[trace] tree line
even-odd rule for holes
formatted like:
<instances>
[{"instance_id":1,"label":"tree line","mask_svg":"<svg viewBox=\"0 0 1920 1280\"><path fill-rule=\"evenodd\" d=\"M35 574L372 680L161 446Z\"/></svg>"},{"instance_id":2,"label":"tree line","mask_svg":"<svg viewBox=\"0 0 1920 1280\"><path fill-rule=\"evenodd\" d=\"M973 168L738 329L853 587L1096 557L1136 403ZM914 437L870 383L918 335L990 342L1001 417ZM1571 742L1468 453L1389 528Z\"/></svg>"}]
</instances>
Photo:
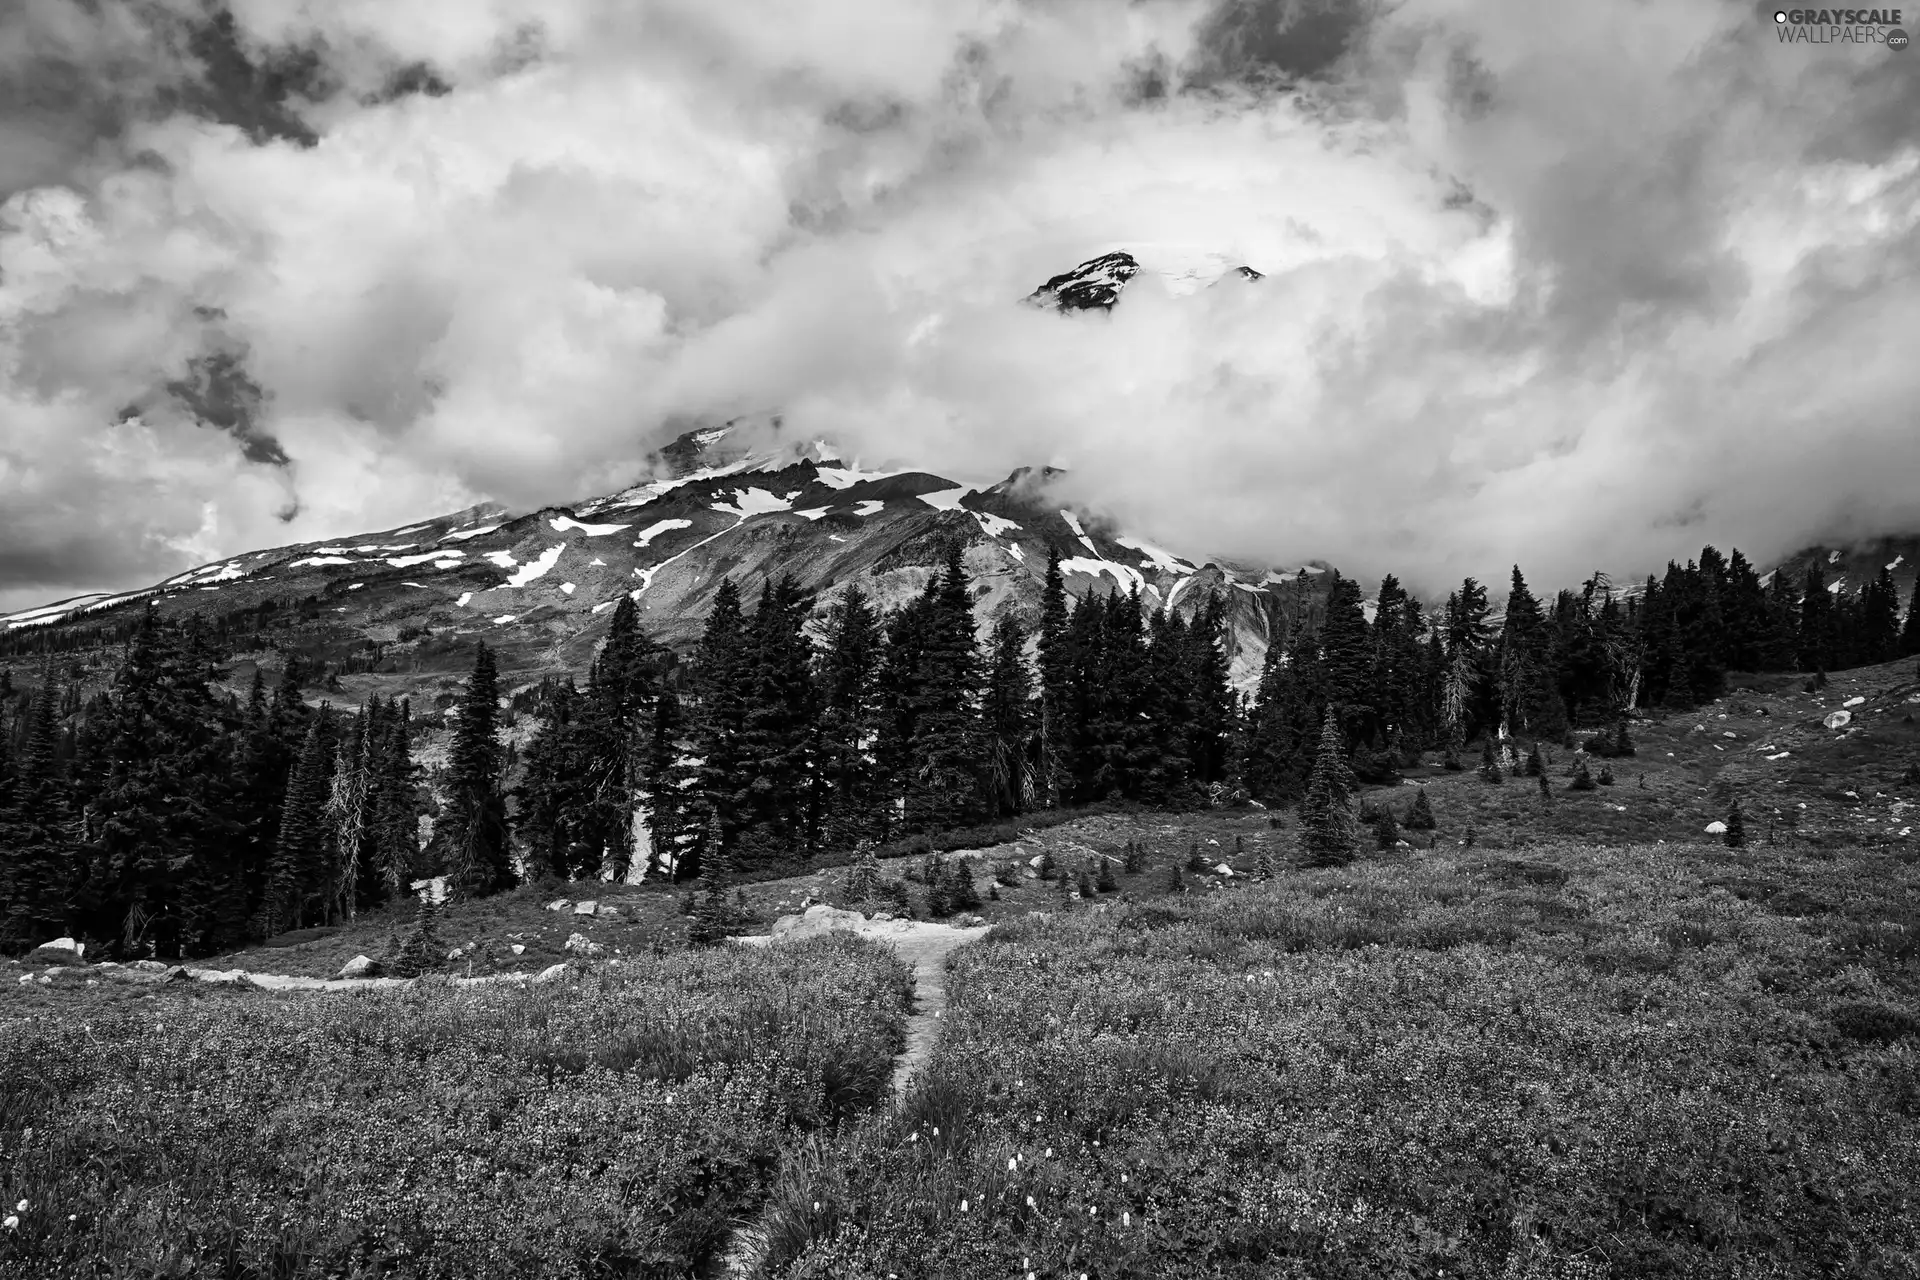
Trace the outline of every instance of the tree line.
<instances>
[{"instance_id":1,"label":"tree line","mask_svg":"<svg viewBox=\"0 0 1920 1280\"><path fill-rule=\"evenodd\" d=\"M445 875L456 895L484 896L540 876L686 879L803 866L823 855L1105 800L1174 808L1244 802L1303 807L1303 841L1332 848L1347 839L1337 798L1432 751L1458 769L1470 742L1564 739L1577 725L1619 730L1633 708L1686 708L1719 696L1731 670L1830 670L1920 653L1920 604L1905 610L1886 570L1860 593L1830 591L1819 568L1765 585L1740 553L1704 552L1627 595L1599 576L1543 602L1515 567L1497 623L1484 586L1469 577L1431 612L1388 575L1368 609L1358 583L1336 574L1292 584L1303 609L1281 616L1255 693L1243 699L1229 685L1224 602L1210 598L1185 617L1117 591L1071 599L1052 558L1031 628L1008 615L977 639L972 581L955 546L916 596L885 613L857 586L840 591L824 609L791 578L766 582L749 608L736 582L723 582L701 636L684 660L645 636L631 598L621 599L584 682L548 677L534 690L536 724L522 751L502 741L500 679L491 650L478 644L443 767L421 768L410 704L374 698L350 715L304 702L297 654L270 691L257 670L247 697L220 696L220 636L196 620L165 621L149 606L131 629L113 687L83 701L47 667L35 691L0 687L0 944L16 948L72 931L129 954L207 954L303 927L338 923L407 895L416 878Z\"/></svg>"}]
</instances>

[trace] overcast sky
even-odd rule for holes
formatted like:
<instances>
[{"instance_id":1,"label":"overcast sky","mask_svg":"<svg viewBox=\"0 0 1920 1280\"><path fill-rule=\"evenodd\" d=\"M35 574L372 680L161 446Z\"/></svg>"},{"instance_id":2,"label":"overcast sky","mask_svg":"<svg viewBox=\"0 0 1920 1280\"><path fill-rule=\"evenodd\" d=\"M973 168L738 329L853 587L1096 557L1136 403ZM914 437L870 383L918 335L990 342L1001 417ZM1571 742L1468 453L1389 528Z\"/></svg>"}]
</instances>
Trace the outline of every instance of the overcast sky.
<instances>
[{"instance_id":1,"label":"overcast sky","mask_svg":"<svg viewBox=\"0 0 1920 1280\"><path fill-rule=\"evenodd\" d=\"M1765 559L1813 541L1920 528L1920 55L1873 45L1780 45L1755 5L1691 0L233 0L223 22L197 0L10 0L0 23L0 608L135 586L237 551L387 527L489 498L526 509L630 482L650 449L698 418L780 408L794 430L978 484L1033 462L1071 467L1071 494L1172 549L1289 563L1320 557L1369 578L1390 569L1427 591L1519 561L1541 586L1569 584L1595 567L1637 576L1712 542ZM1211 247L1268 274L1183 298L1137 285L1111 317L1043 315L1012 301L1094 252L1138 242Z\"/></svg>"}]
</instances>

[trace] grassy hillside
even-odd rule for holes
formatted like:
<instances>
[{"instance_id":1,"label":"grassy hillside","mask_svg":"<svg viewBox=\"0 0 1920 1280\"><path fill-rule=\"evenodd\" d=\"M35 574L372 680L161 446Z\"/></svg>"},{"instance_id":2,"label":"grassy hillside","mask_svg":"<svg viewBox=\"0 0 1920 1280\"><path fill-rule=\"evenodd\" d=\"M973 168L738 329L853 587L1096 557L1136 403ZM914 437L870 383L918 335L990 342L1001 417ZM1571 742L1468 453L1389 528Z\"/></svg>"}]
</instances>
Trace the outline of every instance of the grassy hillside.
<instances>
[{"instance_id":1,"label":"grassy hillside","mask_svg":"<svg viewBox=\"0 0 1920 1280\"><path fill-rule=\"evenodd\" d=\"M1566 746L1549 746L1548 786L1430 768L1363 798L1404 814L1424 784L1440 826L1337 870L1299 870L1293 818L1257 810L1087 815L981 851L974 864L992 934L955 958L941 1040L902 1116L876 1110L904 1014L900 966L846 940L751 953L686 951L679 895L650 886L542 885L448 911L440 927L456 973L546 968L576 931L606 948L574 985L297 997L137 982L91 967L24 984L0 971L0 1211L27 1199L19 1227L0 1233L0 1274L170 1276L688 1275L718 1251L731 1216L766 1228L771 1277L1417 1277L1912 1276L1920 1267L1920 732L1920 686L1910 664L1841 673L1817 693L1801 679L1751 679L1712 708L1634 724L1635 755L1610 761L1615 785L1571 791ZM409 926L398 914L204 963L325 976ZM742 887L763 923L813 898L844 902L844 867ZM1145 863L1087 901L1071 894L1078 865L1134 846ZM882 863L910 913L925 907L919 857ZM1731 850L1703 829L1740 801L1750 845ZM614 918L546 910L560 896L617 905ZM1182 871L1195 851L1244 874ZM1069 877L1040 880L1028 864L1045 852Z\"/></svg>"}]
</instances>

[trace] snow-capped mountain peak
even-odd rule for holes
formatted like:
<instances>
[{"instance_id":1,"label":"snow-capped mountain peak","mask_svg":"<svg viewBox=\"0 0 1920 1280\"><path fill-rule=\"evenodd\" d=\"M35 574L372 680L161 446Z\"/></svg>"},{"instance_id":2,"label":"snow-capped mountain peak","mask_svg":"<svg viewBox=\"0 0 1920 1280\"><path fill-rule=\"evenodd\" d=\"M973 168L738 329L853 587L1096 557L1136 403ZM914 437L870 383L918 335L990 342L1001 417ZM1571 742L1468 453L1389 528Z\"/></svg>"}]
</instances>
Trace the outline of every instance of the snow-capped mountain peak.
<instances>
[{"instance_id":1,"label":"snow-capped mountain peak","mask_svg":"<svg viewBox=\"0 0 1920 1280\"><path fill-rule=\"evenodd\" d=\"M1111 310L1130 281L1144 270L1157 278L1169 293L1179 297L1210 287L1231 276L1252 281L1262 279L1264 274L1239 262L1229 255L1204 247L1172 242L1144 242L1108 250L1048 280L1024 299L1028 304L1062 312L1098 309Z\"/></svg>"}]
</instances>

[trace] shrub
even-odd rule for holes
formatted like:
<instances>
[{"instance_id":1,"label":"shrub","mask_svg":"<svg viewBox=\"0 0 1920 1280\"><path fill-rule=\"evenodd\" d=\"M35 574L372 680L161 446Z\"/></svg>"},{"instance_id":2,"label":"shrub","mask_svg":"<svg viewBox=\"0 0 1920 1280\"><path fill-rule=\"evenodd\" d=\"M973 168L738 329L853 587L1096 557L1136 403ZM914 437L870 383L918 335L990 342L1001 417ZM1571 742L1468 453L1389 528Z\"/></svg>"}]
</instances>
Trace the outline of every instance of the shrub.
<instances>
[{"instance_id":1,"label":"shrub","mask_svg":"<svg viewBox=\"0 0 1920 1280\"><path fill-rule=\"evenodd\" d=\"M1125 871L1130 874L1137 874L1146 870L1148 863L1148 856L1143 843L1136 838L1128 841L1124 864Z\"/></svg>"},{"instance_id":2,"label":"shrub","mask_svg":"<svg viewBox=\"0 0 1920 1280\"><path fill-rule=\"evenodd\" d=\"M1187 888L1180 863L1169 863L1169 872L1166 884L1167 892L1178 893L1184 893Z\"/></svg>"},{"instance_id":3,"label":"shrub","mask_svg":"<svg viewBox=\"0 0 1920 1280\"><path fill-rule=\"evenodd\" d=\"M1430 831L1435 829L1437 824L1426 787L1422 786L1418 790L1409 811L1405 824L1408 829L1418 831Z\"/></svg>"},{"instance_id":4,"label":"shrub","mask_svg":"<svg viewBox=\"0 0 1920 1280\"><path fill-rule=\"evenodd\" d=\"M1530 777L1539 777L1544 776L1545 766L1541 751L1539 742L1535 741L1532 745L1525 764L1526 775Z\"/></svg>"},{"instance_id":5,"label":"shrub","mask_svg":"<svg viewBox=\"0 0 1920 1280\"><path fill-rule=\"evenodd\" d=\"M1110 857L1103 855L1100 860L1098 881L1096 886L1099 892L1104 894L1116 892L1119 887L1118 881L1114 871L1114 860Z\"/></svg>"},{"instance_id":6,"label":"shrub","mask_svg":"<svg viewBox=\"0 0 1920 1280\"><path fill-rule=\"evenodd\" d=\"M1585 754L1576 755L1573 775L1569 785L1569 790L1580 791L1593 791L1597 785L1589 769Z\"/></svg>"},{"instance_id":7,"label":"shrub","mask_svg":"<svg viewBox=\"0 0 1920 1280\"><path fill-rule=\"evenodd\" d=\"M1739 804L1736 800L1730 807L1725 821L1724 844L1730 848L1743 848L1746 842L1743 815Z\"/></svg>"},{"instance_id":8,"label":"shrub","mask_svg":"<svg viewBox=\"0 0 1920 1280\"><path fill-rule=\"evenodd\" d=\"M1609 787L1616 785L1616 780L1610 763L1604 762L1597 780L1599 785Z\"/></svg>"},{"instance_id":9,"label":"shrub","mask_svg":"<svg viewBox=\"0 0 1920 1280\"><path fill-rule=\"evenodd\" d=\"M1059 872L1050 849L1043 849L1040 856L1041 860L1037 868L1037 874L1041 880L1053 880Z\"/></svg>"},{"instance_id":10,"label":"shrub","mask_svg":"<svg viewBox=\"0 0 1920 1280\"><path fill-rule=\"evenodd\" d=\"M1383 806L1376 827L1377 846L1384 850L1395 848L1399 842L1400 836L1398 823L1390 806Z\"/></svg>"},{"instance_id":11,"label":"shrub","mask_svg":"<svg viewBox=\"0 0 1920 1280\"><path fill-rule=\"evenodd\" d=\"M1204 873L1210 869L1210 865L1203 853L1199 840L1194 840L1190 845L1188 856L1186 862L1186 868L1189 872L1198 873Z\"/></svg>"},{"instance_id":12,"label":"shrub","mask_svg":"<svg viewBox=\"0 0 1920 1280\"><path fill-rule=\"evenodd\" d=\"M1504 782L1504 776L1494 752L1492 740L1488 739L1483 746L1482 761L1479 771L1481 778L1488 782L1497 784Z\"/></svg>"},{"instance_id":13,"label":"shrub","mask_svg":"<svg viewBox=\"0 0 1920 1280\"><path fill-rule=\"evenodd\" d=\"M1883 1004L1866 1002L1840 1004L1831 1011L1829 1019L1843 1036L1859 1042L1889 1044L1920 1031L1920 1022L1905 1012Z\"/></svg>"}]
</instances>

